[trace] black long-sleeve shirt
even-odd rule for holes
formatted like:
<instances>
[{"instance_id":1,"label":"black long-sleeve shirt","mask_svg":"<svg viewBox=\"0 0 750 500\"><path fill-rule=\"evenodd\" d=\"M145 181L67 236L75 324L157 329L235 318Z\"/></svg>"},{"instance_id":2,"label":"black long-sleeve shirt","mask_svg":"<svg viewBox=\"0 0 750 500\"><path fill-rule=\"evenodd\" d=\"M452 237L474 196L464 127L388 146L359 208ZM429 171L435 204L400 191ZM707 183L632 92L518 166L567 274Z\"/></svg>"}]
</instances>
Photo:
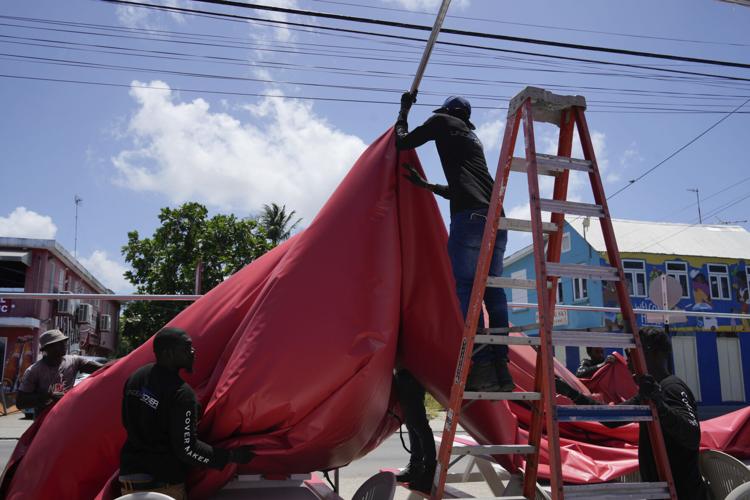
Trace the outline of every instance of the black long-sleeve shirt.
<instances>
[{"instance_id":1,"label":"black long-sleeve shirt","mask_svg":"<svg viewBox=\"0 0 750 500\"><path fill-rule=\"evenodd\" d=\"M409 132L407 120L399 119L396 124L396 145L399 150L413 149L434 139L439 154L448 186L437 186L436 193L450 200L450 210L452 214L466 210L488 208L494 183L486 164L482 143L464 120L444 113L435 113L420 126Z\"/></svg>"},{"instance_id":2,"label":"black long-sleeve shirt","mask_svg":"<svg viewBox=\"0 0 750 500\"><path fill-rule=\"evenodd\" d=\"M699 449L701 433L700 426L697 416L697 404L689 387L678 376L670 375L660 381L662 402L657 406L661 428L677 494L679 500L708 500L708 489L703 480L699 467ZM660 481L646 422L639 425L639 468L642 480L646 482ZM583 395L579 395L572 398L576 404L602 404ZM620 404L633 405L645 404L638 395ZM617 427L626 423L604 423L609 427Z\"/></svg>"},{"instance_id":3,"label":"black long-sleeve shirt","mask_svg":"<svg viewBox=\"0 0 750 500\"><path fill-rule=\"evenodd\" d=\"M143 473L151 475L157 481L175 484L184 482L190 466L204 466L221 470L228 462L229 454L227 450L211 446L197 439L196 427L202 411L192 388L181 379L178 374L155 364L148 364L135 372L125 384L122 408L122 420L127 433L127 439L122 449L120 475Z\"/></svg>"}]
</instances>

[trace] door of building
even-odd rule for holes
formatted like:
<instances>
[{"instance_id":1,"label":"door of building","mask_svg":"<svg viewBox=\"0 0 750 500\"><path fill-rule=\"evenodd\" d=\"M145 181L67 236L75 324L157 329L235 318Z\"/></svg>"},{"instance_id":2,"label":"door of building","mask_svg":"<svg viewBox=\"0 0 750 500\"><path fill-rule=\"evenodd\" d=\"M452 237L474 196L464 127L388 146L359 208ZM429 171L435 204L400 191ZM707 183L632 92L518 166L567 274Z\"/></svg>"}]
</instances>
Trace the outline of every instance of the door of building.
<instances>
[{"instance_id":1,"label":"door of building","mask_svg":"<svg viewBox=\"0 0 750 500\"><path fill-rule=\"evenodd\" d=\"M743 373L739 338L735 337L719 337L717 340L717 348L718 352L720 373L721 395L723 402L741 402L745 401L745 393L743 379Z\"/></svg>"},{"instance_id":2,"label":"door of building","mask_svg":"<svg viewBox=\"0 0 750 500\"><path fill-rule=\"evenodd\" d=\"M674 336L672 339L672 346L675 370L675 374L685 382L691 390L697 401L701 401L700 383L698 365L696 339L694 335L688 336Z\"/></svg>"}]
</instances>

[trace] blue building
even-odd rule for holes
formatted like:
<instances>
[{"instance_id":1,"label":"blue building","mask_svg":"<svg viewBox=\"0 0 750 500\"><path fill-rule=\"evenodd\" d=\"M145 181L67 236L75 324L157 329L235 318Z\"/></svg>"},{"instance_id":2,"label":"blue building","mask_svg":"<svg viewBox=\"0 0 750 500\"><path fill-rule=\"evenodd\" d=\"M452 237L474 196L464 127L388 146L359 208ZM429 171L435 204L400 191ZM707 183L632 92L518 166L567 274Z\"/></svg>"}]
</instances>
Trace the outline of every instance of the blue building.
<instances>
[{"instance_id":1,"label":"blue building","mask_svg":"<svg viewBox=\"0 0 750 500\"><path fill-rule=\"evenodd\" d=\"M622 220L613 221L633 307L639 309L661 309L648 298L650 283L664 273L675 278L681 285L682 295L675 308L687 311L738 313L747 314L750 309L750 232L739 226L715 225L695 225ZM750 403L750 320L690 316L670 325L675 373L688 383L701 404L731 408ZM565 223L561 262L573 264L607 265L607 255L599 221L579 218ZM596 306L618 306L614 284L596 280L563 278L558 282L557 299L560 304ZM614 313L571 311L556 311L555 329L618 331L622 329L622 316ZM532 247L528 246L506 258L504 275L511 278L535 279ZM556 357L574 372L585 353L585 348L569 347L556 347ZM538 317L535 308L510 310L510 321L514 324L535 323ZM509 301L537 303L536 290L512 290ZM664 324L658 319L639 313L638 325L660 327Z\"/></svg>"}]
</instances>

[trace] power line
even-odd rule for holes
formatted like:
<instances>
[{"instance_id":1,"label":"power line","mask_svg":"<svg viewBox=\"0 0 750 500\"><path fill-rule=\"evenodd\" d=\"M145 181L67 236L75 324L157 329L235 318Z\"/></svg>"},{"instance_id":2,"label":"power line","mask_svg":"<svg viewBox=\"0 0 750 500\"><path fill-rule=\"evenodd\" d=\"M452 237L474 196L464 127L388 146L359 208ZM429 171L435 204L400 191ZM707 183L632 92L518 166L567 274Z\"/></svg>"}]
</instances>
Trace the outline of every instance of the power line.
<instances>
[{"instance_id":1,"label":"power line","mask_svg":"<svg viewBox=\"0 0 750 500\"><path fill-rule=\"evenodd\" d=\"M624 186L608 197L609 200L627 189L664 164L669 160L697 141L721 123L737 112L748 103L750 99L748 99L714 123L698 135L679 148L655 165L647 170L635 179L630 180L628 184Z\"/></svg>"},{"instance_id":2,"label":"power line","mask_svg":"<svg viewBox=\"0 0 750 500\"><path fill-rule=\"evenodd\" d=\"M727 75L671 69L663 67L648 66L636 64L622 63L586 58L556 55L536 52L506 49L481 45L451 42L439 39L438 44L443 45L533 56L622 67L645 69L653 71L714 78L724 80L750 82L750 78L738 77ZM258 18L232 14L136 2L125 0L99 0L104 2L139 6L152 9L189 14L200 14L214 17L262 21L270 23L311 28L310 25L288 21ZM424 42L426 41L420 38L327 26L315 26L315 29L359 34L396 39ZM384 21L387 25L423 30L432 29L427 27ZM750 68L750 64L721 61L713 61L718 64L737 65ZM690 60L681 56L661 55L665 58L677 58L677 60ZM446 30L445 33L465 34L459 30ZM501 37L501 35L486 34L488 38L494 38ZM282 9L274 7L264 6L264 9ZM364 21L375 25L380 22L369 21ZM699 62L704 60L696 59L691 62ZM650 57L647 52L642 57ZM251 4L238 4L243 7ZM473 32L466 32L471 37ZM581 49L586 50L585 46L580 46ZM629 55L639 55L637 52ZM210 1L208 0L195 0L199 1Z\"/></svg>"},{"instance_id":3,"label":"power line","mask_svg":"<svg viewBox=\"0 0 750 500\"><path fill-rule=\"evenodd\" d=\"M455 15L451 15L451 19L458 19L508 25L548 29L584 33L599 34L632 38L682 42L688 43L745 47L750 46L750 44L741 43L688 39L639 34L614 32L557 26L505 21L497 19L492 19ZM429 15L434 17L434 12L418 11L388 7L329 0L310 0L314 2L357 7L377 10Z\"/></svg>"},{"instance_id":4,"label":"power line","mask_svg":"<svg viewBox=\"0 0 750 500\"><path fill-rule=\"evenodd\" d=\"M534 85L552 88L573 88L590 92L600 92L648 95L654 94L684 98L728 98L732 97L741 98L748 97L744 95L733 95L709 93L685 93L673 91L647 91L635 89L588 86L574 86L535 82ZM69 32L82 35L111 36L129 39L147 40L212 47L218 47L241 48L233 45L219 44L209 44L191 41L144 37L117 35L87 31L67 30L1 23L0 24L8 26L55 31ZM475 78L467 78L428 76L437 80L444 81L499 85L525 85L529 82L522 82L502 80L491 80ZM111 29L106 25L96 25L88 23L76 23L65 21L53 21L42 19L22 18L27 21L68 25L79 25L84 24L95 29ZM143 49L133 49L125 47L107 46L96 44L79 44L73 42L53 40L49 42L90 46L116 48L122 50L172 54L174 52L158 51L147 51ZM362 70L361 73L369 73L381 76L409 76L407 75L380 71ZM355 71L345 72L339 68L335 68L316 66L305 66L320 69L327 69L354 75ZM242 61L235 58L208 56L195 56L191 53L191 56L212 58L227 60ZM30 40L47 40L28 37L14 37L7 35L1 35L7 38ZM281 52L292 52L306 54L316 54L312 52L308 52L285 50ZM268 64L295 66L291 64L269 62ZM246 43L241 47L257 47L257 45ZM317 46L330 47L323 44L308 44ZM258 50L274 50L267 48L258 48ZM9 18L14 16L0 16L0 18ZM490 67L477 65L473 67ZM150 33L148 29L141 31ZM163 33L176 33L163 31Z\"/></svg>"},{"instance_id":5,"label":"power line","mask_svg":"<svg viewBox=\"0 0 750 500\"><path fill-rule=\"evenodd\" d=\"M750 69L750 64L674 55L615 48L578 44L531 38L463 30L444 28L440 31L449 34L548 46L632 56L680 61L703 64ZM427 31L432 30L430 26L413 24L369 18L336 14L242 2L230 0L193 0L198 2L216 5L236 7L259 10L352 22ZM100 0L106 2L139 5L139 3L128 0Z\"/></svg>"},{"instance_id":6,"label":"power line","mask_svg":"<svg viewBox=\"0 0 750 500\"><path fill-rule=\"evenodd\" d=\"M393 100L384 100L337 98L314 96L292 96L269 93L240 92L176 87L157 87L146 85L140 85L106 82L32 76L26 75L0 74L0 78L70 84L120 88L136 88L152 90L210 94L249 97L273 98L331 102L388 105L396 105ZM590 113L646 114L707 114L724 113L720 111L701 110L697 111L691 110L668 109L664 110L647 108L642 110L589 110ZM508 110L505 106L472 106L477 109ZM418 103L414 106L433 108L441 103Z\"/></svg>"}]
</instances>

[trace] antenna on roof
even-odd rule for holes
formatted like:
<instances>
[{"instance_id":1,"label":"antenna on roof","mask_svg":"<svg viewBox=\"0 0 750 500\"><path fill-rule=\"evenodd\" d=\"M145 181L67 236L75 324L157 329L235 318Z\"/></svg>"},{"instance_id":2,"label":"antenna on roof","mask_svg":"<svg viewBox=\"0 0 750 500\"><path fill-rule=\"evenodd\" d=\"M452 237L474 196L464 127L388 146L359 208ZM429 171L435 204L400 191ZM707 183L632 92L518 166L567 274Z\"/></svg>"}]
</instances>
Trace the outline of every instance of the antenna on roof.
<instances>
[{"instance_id":1,"label":"antenna on roof","mask_svg":"<svg viewBox=\"0 0 750 500\"><path fill-rule=\"evenodd\" d=\"M688 187L687 191L694 192L696 193L698 212L699 220L699 224L702 224L702 217L700 207L700 203L699 190L698 188L690 189Z\"/></svg>"},{"instance_id":2,"label":"antenna on roof","mask_svg":"<svg viewBox=\"0 0 750 500\"><path fill-rule=\"evenodd\" d=\"M74 241L74 257L77 258L77 242L78 220L78 211L79 207L82 203L83 200L78 194L74 195L75 213L75 218Z\"/></svg>"}]
</instances>

